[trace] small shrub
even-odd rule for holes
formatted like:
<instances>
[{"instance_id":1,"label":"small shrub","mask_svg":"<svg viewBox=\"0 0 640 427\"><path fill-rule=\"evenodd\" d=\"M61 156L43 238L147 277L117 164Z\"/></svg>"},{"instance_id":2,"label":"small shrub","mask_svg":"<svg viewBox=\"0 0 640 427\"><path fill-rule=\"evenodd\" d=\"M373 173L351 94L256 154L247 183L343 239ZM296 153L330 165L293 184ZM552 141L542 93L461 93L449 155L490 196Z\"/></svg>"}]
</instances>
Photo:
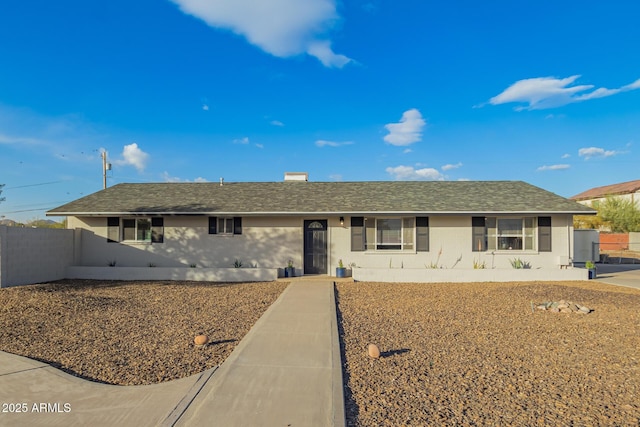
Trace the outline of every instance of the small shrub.
<instances>
[{"instance_id":1,"label":"small shrub","mask_svg":"<svg viewBox=\"0 0 640 427\"><path fill-rule=\"evenodd\" d=\"M509 261L514 269L530 269L531 267L530 263L519 258L515 258Z\"/></svg>"},{"instance_id":2,"label":"small shrub","mask_svg":"<svg viewBox=\"0 0 640 427\"><path fill-rule=\"evenodd\" d=\"M157 266L156 265L156 264L152 262L149 262L148 265L148 267L152 268Z\"/></svg>"},{"instance_id":3,"label":"small shrub","mask_svg":"<svg viewBox=\"0 0 640 427\"><path fill-rule=\"evenodd\" d=\"M473 264L473 268L476 269L486 269L486 263L485 261L475 260L474 258Z\"/></svg>"},{"instance_id":4,"label":"small shrub","mask_svg":"<svg viewBox=\"0 0 640 427\"><path fill-rule=\"evenodd\" d=\"M108 266L113 267L115 267L117 262L116 260L113 260L108 262Z\"/></svg>"},{"instance_id":5,"label":"small shrub","mask_svg":"<svg viewBox=\"0 0 640 427\"><path fill-rule=\"evenodd\" d=\"M233 266L235 268L240 268L244 265L243 264L242 260L238 259L235 259Z\"/></svg>"}]
</instances>

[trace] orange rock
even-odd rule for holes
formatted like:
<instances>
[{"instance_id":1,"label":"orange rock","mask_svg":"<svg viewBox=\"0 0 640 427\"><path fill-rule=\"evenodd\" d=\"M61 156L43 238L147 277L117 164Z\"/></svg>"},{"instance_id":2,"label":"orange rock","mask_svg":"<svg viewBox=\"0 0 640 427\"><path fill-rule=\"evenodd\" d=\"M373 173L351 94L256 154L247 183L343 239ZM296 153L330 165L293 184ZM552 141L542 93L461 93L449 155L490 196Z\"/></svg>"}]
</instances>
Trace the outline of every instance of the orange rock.
<instances>
[{"instance_id":1,"label":"orange rock","mask_svg":"<svg viewBox=\"0 0 640 427\"><path fill-rule=\"evenodd\" d=\"M368 355L372 358L376 359L380 357L380 351L377 345L373 344L369 344L368 347Z\"/></svg>"},{"instance_id":2,"label":"orange rock","mask_svg":"<svg viewBox=\"0 0 640 427\"><path fill-rule=\"evenodd\" d=\"M208 337L205 335L199 335L194 338L194 343L199 346L201 346L205 345L208 341Z\"/></svg>"}]
</instances>

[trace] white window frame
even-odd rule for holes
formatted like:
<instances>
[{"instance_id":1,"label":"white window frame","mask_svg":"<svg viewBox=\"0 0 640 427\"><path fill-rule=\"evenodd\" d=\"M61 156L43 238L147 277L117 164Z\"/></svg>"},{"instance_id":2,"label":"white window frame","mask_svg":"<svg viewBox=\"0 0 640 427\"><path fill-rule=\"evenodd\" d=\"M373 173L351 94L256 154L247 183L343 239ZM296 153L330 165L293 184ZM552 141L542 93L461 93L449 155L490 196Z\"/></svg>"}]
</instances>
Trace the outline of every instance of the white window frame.
<instances>
[{"instance_id":1,"label":"white window frame","mask_svg":"<svg viewBox=\"0 0 640 427\"><path fill-rule=\"evenodd\" d=\"M151 218L147 217L141 218L122 218L122 238L123 242L152 243L152 223ZM125 227L125 221L134 221L134 239L126 239L125 236L126 231L125 230L129 227ZM143 221L148 222L148 226L147 235L142 239L138 239L139 227L139 223Z\"/></svg>"},{"instance_id":2,"label":"white window frame","mask_svg":"<svg viewBox=\"0 0 640 427\"><path fill-rule=\"evenodd\" d=\"M365 238L366 240L367 228L366 227L367 221L374 221L373 233L374 241L366 243L365 252L375 253L376 252L380 253L401 252L415 252L416 244L416 234L415 217L406 217L395 216L391 217L385 217L365 218ZM391 220L396 220L400 221L400 229L399 231L400 243L384 243L378 241L379 229L378 230L379 221L388 221ZM400 246L400 248L385 248L385 246ZM407 227L407 222L411 222L411 226ZM412 229L410 233L407 232L409 228Z\"/></svg>"},{"instance_id":3,"label":"white window frame","mask_svg":"<svg viewBox=\"0 0 640 427\"><path fill-rule=\"evenodd\" d=\"M497 251L502 252L533 252L537 251L537 217L527 216L510 216L506 217L494 217L496 222L495 235L494 237L489 234L489 230L487 227L487 234L488 250L492 246L490 240L495 239L493 242ZM507 221L510 220L520 220L520 233L500 233L500 221ZM516 249L501 244L501 238L507 239L512 238L520 238L522 247L521 249ZM531 247L527 247L527 239L530 238L531 243ZM531 223L527 227L527 221Z\"/></svg>"},{"instance_id":4,"label":"white window frame","mask_svg":"<svg viewBox=\"0 0 640 427\"><path fill-rule=\"evenodd\" d=\"M222 217L217 217L217 235L234 235L234 217L226 217L220 216Z\"/></svg>"}]
</instances>

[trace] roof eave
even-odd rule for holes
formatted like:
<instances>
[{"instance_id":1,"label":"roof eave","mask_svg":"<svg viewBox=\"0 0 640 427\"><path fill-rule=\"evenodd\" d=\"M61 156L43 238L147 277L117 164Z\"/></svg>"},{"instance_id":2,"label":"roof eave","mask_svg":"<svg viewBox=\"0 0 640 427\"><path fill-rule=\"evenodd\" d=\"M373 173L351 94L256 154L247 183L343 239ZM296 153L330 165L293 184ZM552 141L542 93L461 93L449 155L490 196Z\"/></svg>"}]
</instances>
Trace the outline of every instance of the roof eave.
<instances>
[{"instance_id":1,"label":"roof eave","mask_svg":"<svg viewBox=\"0 0 640 427\"><path fill-rule=\"evenodd\" d=\"M249 216L297 216L320 215L369 215L373 214L382 215L495 215L551 215L555 214L588 215L596 215L597 211L593 210L587 211L559 210L524 210L502 211L482 211L478 210L468 211L379 211L375 210L361 211L345 211L275 211L271 212L223 211L184 212L174 211L138 211L130 212L126 211L116 212L54 212L50 211L46 212L46 216L69 216L86 217L97 216L101 217L108 216L124 216L128 215L137 216L157 216L161 215L172 216L218 216L222 215Z\"/></svg>"}]
</instances>

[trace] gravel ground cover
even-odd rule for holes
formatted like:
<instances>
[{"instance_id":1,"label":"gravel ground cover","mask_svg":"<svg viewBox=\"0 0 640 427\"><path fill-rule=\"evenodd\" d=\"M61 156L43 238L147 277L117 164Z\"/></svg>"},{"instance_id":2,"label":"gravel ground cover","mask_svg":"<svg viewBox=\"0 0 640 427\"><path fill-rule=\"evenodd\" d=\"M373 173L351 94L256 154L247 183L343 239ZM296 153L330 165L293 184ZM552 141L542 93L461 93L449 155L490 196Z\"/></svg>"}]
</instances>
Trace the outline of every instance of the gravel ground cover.
<instances>
[{"instance_id":1,"label":"gravel ground cover","mask_svg":"<svg viewBox=\"0 0 640 427\"><path fill-rule=\"evenodd\" d=\"M640 426L640 291L591 282L534 283L414 284L363 283L340 283L336 284L345 385L346 413L349 426L424 426L524 425L593 426L599 425ZM573 301L593 309L589 314L565 314L531 309L531 304L561 300ZM380 359L371 359L366 351L369 343L377 343L381 352Z\"/></svg>"},{"instance_id":2,"label":"gravel ground cover","mask_svg":"<svg viewBox=\"0 0 640 427\"><path fill-rule=\"evenodd\" d=\"M121 282L78 280L66 280L47 284L0 289L0 350L43 361L74 375L107 384L134 385L157 383L190 376L221 364L264 312L277 298L289 283L281 282L234 284L218 284L197 282ZM194 336L205 333L209 338L209 344L199 349L194 344Z\"/></svg>"}]
</instances>

